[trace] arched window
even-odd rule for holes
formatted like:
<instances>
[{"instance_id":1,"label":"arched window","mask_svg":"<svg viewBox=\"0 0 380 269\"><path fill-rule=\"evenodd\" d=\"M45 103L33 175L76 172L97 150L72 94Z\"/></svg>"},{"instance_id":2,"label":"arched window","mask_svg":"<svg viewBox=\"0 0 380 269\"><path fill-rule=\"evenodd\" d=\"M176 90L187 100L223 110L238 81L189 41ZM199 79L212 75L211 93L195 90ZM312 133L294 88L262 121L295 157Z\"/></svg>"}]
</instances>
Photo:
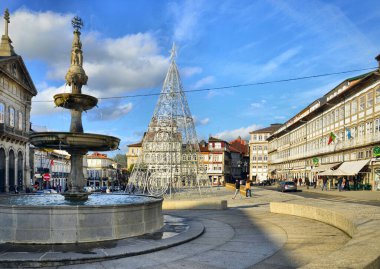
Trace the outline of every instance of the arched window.
<instances>
[{"instance_id":1,"label":"arched window","mask_svg":"<svg viewBox=\"0 0 380 269\"><path fill-rule=\"evenodd\" d=\"M18 114L18 128L19 130L23 130L23 115L21 111L19 111Z\"/></svg>"},{"instance_id":2,"label":"arched window","mask_svg":"<svg viewBox=\"0 0 380 269\"><path fill-rule=\"evenodd\" d=\"M5 112L4 114L5 110L5 107L3 103L0 103L0 123L4 123L5 119L4 121L5 117Z\"/></svg>"},{"instance_id":3,"label":"arched window","mask_svg":"<svg viewBox=\"0 0 380 269\"><path fill-rule=\"evenodd\" d=\"M15 112L14 108L10 107L9 110L9 125L12 127L16 126L15 125Z\"/></svg>"}]
</instances>

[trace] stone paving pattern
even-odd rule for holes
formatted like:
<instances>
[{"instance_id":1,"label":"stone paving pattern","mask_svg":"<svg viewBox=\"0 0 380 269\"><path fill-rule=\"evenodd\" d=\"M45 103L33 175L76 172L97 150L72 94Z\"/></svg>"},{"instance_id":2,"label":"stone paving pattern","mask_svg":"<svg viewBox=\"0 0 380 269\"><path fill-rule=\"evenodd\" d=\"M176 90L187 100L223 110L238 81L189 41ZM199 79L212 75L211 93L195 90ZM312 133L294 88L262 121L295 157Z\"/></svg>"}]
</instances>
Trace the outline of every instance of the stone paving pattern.
<instances>
[{"instance_id":1,"label":"stone paving pattern","mask_svg":"<svg viewBox=\"0 0 380 269\"><path fill-rule=\"evenodd\" d=\"M337 228L315 220L288 215L269 213L269 202L281 202L317 205L328 207L334 206L336 210L353 211L349 214L369 214L376 218L380 212L380 207L356 205L339 202L320 201L315 199L307 199L289 194L254 188L252 198L232 199L233 191L223 188L219 190L213 189L216 194L207 194L200 198L195 194L174 197L174 200L188 199L201 201L220 200L228 200L228 210L169 210L164 213L177 216L190 218L200 222L206 227L203 235L187 243L152 253L84 264L60 266L50 268L185 268L298 268L322 259L330 254L344 248L351 240L350 236ZM349 255L347 252L341 255Z\"/></svg>"}]
</instances>

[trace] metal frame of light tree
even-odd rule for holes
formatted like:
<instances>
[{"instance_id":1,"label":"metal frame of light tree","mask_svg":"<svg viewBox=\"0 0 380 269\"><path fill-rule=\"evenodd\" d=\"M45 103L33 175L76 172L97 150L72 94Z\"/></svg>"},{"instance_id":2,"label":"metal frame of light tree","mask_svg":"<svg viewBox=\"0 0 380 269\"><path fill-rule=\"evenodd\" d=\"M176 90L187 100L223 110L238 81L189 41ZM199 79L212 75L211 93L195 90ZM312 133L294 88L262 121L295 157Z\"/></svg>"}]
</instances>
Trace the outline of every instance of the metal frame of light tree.
<instances>
[{"instance_id":1,"label":"metal frame of light tree","mask_svg":"<svg viewBox=\"0 0 380 269\"><path fill-rule=\"evenodd\" d=\"M140 192L155 196L172 195L172 193L188 189L197 188L201 193L201 186L211 187L206 172L206 170L201 162L199 145L196 133L194 121L191 115L181 82L180 76L175 62L176 50L174 44L171 53L171 62L152 118L148 127L148 131L144 135L142 143L142 151L134 167L129 181L136 186Z\"/></svg>"}]
</instances>

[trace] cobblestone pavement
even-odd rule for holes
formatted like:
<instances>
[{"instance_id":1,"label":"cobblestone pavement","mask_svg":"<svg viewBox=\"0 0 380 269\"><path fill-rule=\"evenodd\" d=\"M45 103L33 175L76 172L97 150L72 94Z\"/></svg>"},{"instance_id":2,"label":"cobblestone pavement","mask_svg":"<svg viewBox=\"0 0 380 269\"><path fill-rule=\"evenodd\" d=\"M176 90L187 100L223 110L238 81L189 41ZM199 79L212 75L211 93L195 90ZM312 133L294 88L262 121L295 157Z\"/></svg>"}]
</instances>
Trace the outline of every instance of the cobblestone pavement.
<instances>
[{"instance_id":1,"label":"cobblestone pavement","mask_svg":"<svg viewBox=\"0 0 380 269\"><path fill-rule=\"evenodd\" d=\"M192 210L168 211L164 213L194 219L203 223L206 229L202 236L192 241L175 247L148 254L80 265L60 266L56 268L210 268L297 268L340 248L351 238L339 229L320 222L293 216L269 213L269 203L273 201L295 201L302 202L304 198L263 189L254 188L253 198L231 199L233 191L222 188L216 191L216 195L205 195L201 198L195 194L187 195L193 199L228 199L229 209L216 211L206 210ZM173 199L183 199L181 196Z\"/></svg>"}]
</instances>

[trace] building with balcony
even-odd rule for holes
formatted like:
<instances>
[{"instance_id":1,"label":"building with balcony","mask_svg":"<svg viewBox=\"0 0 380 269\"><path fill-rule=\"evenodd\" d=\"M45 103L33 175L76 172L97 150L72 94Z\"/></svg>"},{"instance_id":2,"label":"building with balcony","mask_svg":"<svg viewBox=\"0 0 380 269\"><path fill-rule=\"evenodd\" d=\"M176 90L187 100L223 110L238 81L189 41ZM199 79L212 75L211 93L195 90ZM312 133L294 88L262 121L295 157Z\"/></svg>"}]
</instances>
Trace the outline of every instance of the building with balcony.
<instances>
[{"instance_id":1,"label":"building with balcony","mask_svg":"<svg viewBox=\"0 0 380 269\"><path fill-rule=\"evenodd\" d=\"M280 128L282 124L275 123L277 124L271 124L271 126L250 132L249 151L250 151L249 172L249 177L252 182L261 182L271 177L269 173L268 166L268 143L267 138L274 132Z\"/></svg>"},{"instance_id":2,"label":"building with balcony","mask_svg":"<svg viewBox=\"0 0 380 269\"><path fill-rule=\"evenodd\" d=\"M231 153L231 174L233 178L238 179L245 179L248 177L249 173L249 145L247 141L240 138L240 136L238 138L234 140L229 142Z\"/></svg>"},{"instance_id":3,"label":"building with balcony","mask_svg":"<svg viewBox=\"0 0 380 269\"><path fill-rule=\"evenodd\" d=\"M31 100L37 93L37 91L22 58L22 57L16 54L11 43L8 33L9 14L7 9L4 16L5 22L5 34L2 36L0 46L0 192L9 192L18 189L23 189L30 184L33 174L30 168L29 151L29 142Z\"/></svg>"},{"instance_id":4,"label":"building with balcony","mask_svg":"<svg viewBox=\"0 0 380 269\"><path fill-rule=\"evenodd\" d=\"M289 120L268 138L269 150L270 169L276 171L276 177L282 179L309 178L311 182L320 180L323 176L330 178L331 186L335 185L337 177L345 177L353 183L358 183L369 186L374 190L379 190L380 166L379 154L380 148L380 55L375 58L379 63L379 69L354 77L345 80L323 96L313 102Z\"/></svg>"},{"instance_id":5,"label":"building with balcony","mask_svg":"<svg viewBox=\"0 0 380 269\"><path fill-rule=\"evenodd\" d=\"M112 159L107 157L107 155L96 152L92 154L87 156L87 186L100 187L109 187L115 185L119 185L117 182L118 178L117 177L117 163Z\"/></svg>"},{"instance_id":6,"label":"building with balcony","mask_svg":"<svg viewBox=\"0 0 380 269\"><path fill-rule=\"evenodd\" d=\"M201 141L200 146L201 157L201 161L205 168L207 168L207 174L211 182L215 185L223 185L227 182L232 182L231 169L231 154L230 147L229 143L223 140L214 137L210 137L208 143Z\"/></svg>"},{"instance_id":7,"label":"building with balcony","mask_svg":"<svg viewBox=\"0 0 380 269\"><path fill-rule=\"evenodd\" d=\"M66 187L66 181L70 172L71 165L70 162L70 155L66 151L58 150L30 149L33 153L33 164L31 168L34 173L33 181L30 183L38 189L53 188L59 191L59 190L64 191ZM47 180L43 178L44 174L50 174L50 179Z\"/></svg>"}]
</instances>

